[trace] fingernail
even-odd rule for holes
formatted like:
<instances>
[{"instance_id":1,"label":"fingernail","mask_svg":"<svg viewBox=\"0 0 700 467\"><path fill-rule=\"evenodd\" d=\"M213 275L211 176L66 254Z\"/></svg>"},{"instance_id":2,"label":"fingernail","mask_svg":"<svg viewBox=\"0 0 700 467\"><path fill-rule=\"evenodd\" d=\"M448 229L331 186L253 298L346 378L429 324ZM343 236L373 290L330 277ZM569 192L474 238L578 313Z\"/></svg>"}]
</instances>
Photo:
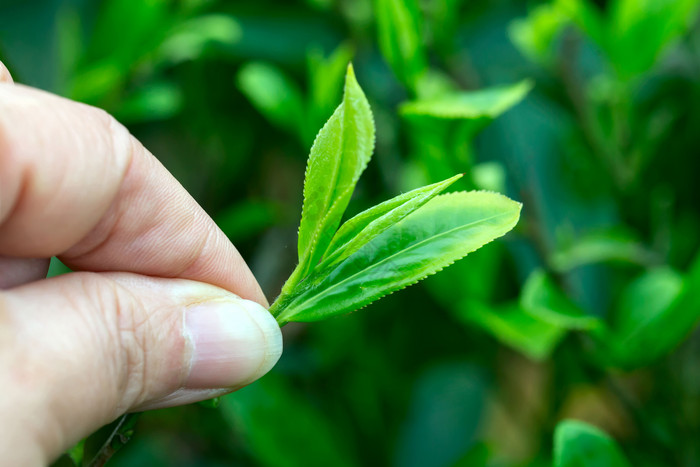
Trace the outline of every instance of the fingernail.
<instances>
[{"instance_id":1,"label":"fingernail","mask_svg":"<svg viewBox=\"0 0 700 467\"><path fill-rule=\"evenodd\" d=\"M185 328L193 348L190 373L184 387L195 389L234 388L248 384L268 372L278 360L282 351L282 339L279 326L269 312L257 303L242 299L210 302L192 306L186 311Z\"/></svg>"}]
</instances>

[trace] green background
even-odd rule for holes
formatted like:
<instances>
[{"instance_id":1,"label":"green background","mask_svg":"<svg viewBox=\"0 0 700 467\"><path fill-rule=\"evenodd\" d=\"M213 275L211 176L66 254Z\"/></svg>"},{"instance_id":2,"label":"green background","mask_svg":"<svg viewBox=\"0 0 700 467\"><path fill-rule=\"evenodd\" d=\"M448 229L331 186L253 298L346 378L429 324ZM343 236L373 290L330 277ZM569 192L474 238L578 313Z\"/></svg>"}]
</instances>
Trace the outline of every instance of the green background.
<instances>
[{"instance_id":1,"label":"green background","mask_svg":"<svg viewBox=\"0 0 700 467\"><path fill-rule=\"evenodd\" d=\"M243 254L271 301L294 267L305 161L313 137L340 101L345 66L350 59L375 114L377 148L348 208L349 215L417 186L465 172L458 188L498 190L525 204L517 229L422 283L389 296L359 312L320 323L285 326L285 354L269 376L222 400L217 409L197 405L146 413L137 420L132 440L112 458L109 465L240 466L388 465L407 466L630 465L700 465L700 335L693 331L700 313L700 153L700 35L697 0L555 0L551 1L383 0L210 1L204 0L1 0L0 5L0 57L19 82L107 109L147 146L210 213ZM85 443L86 462L100 443L102 432ZM563 419L579 419L601 430ZM67 455L58 464L72 465Z\"/></svg>"}]
</instances>

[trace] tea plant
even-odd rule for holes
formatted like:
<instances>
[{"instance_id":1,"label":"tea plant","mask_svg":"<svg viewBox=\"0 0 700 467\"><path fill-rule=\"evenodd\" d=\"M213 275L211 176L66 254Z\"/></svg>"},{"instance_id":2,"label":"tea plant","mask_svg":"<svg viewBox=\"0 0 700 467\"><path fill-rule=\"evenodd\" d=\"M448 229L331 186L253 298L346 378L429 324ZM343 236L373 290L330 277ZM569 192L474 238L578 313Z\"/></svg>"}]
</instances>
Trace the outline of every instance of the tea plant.
<instances>
[{"instance_id":1,"label":"tea plant","mask_svg":"<svg viewBox=\"0 0 700 467\"><path fill-rule=\"evenodd\" d=\"M486 192L461 192L439 195L462 175L457 175L440 182L410 191L360 213L339 226L356 184L371 157L374 148L375 130L371 109L350 65L347 71L343 101L318 134L310 152L305 176L304 202L298 236L298 264L282 289L282 293L272 305L270 311L281 325L291 321L315 321L360 308L385 295L410 285L438 271L512 229L518 221L521 205L499 194Z\"/></svg>"}]
</instances>

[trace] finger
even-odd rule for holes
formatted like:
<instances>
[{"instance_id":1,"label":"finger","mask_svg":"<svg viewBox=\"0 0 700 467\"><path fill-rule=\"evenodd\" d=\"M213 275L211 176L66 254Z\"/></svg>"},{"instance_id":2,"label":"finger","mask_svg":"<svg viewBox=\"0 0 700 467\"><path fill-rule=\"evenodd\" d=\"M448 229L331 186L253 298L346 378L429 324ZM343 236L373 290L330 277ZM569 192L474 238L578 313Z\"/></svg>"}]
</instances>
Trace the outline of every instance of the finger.
<instances>
[{"instance_id":1,"label":"finger","mask_svg":"<svg viewBox=\"0 0 700 467\"><path fill-rule=\"evenodd\" d=\"M0 256L0 290L7 289L45 278L48 271L50 259L40 258L17 258L4 256Z\"/></svg>"},{"instance_id":2,"label":"finger","mask_svg":"<svg viewBox=\"0 0 700 467\"><path fill-rule=\"evenodd\" d=\"M256 281L237 251L209 217L156 159L122 126L103 111L20 85L0 87L0 255L43 257L57 256L73 270L108 271L126 271L153 276L187 278L216 285L263 304L267 303Z\"/></svg>"},{"instance_id":3,"label":"finger","mask_svg":"<svg viewBox=\"0 0 700 467\"><path fill-rule=\"evenodd\" d=\"M0 62L0 83L7 83L12 84L13 80L11 75L9 71L1 61Z\"/></svg>"},{"instance_id":4,"label":"finger","mask_svg":"<svg viewBox=\"0 0 700 467\"><path fill-rule=\"evenodd\" d=\"M272 316L257 303L241 299L223 289L200 283L177 279L159 279L125 273L74 273L42 281L0 293L0 385L3 389L0 408L5 424L12 423L12 428L0 438L0 456L7 465L45 465L73 443L127 411L182 404L220 395L249 383L269 370L280 356L282 344L280 330ZM11 463L8 454L16 457Z\"/></svg>"}]
</instances>

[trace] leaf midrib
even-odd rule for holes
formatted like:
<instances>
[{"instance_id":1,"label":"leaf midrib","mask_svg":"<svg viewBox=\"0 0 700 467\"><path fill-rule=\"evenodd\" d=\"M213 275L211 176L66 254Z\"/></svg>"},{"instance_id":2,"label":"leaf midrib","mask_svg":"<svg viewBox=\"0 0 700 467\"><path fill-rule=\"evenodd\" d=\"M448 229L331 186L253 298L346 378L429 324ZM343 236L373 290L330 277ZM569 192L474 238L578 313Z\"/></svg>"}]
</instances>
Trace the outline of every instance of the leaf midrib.
<instances>
[{"instance_id":1,"label":"leaf midrib","mask_svg":"<svg viewBox=\"0 0 700 467\"><path fill-rule=\"evenodd\" d=\"M380 266L383 263L404 252L408 252L429 241L449 234L455 231L482 223L502 216L506 216L508 214L502 213L503 214L498 214L450 229L420 241L406 248L400 250L376 263L374 263L367 268L362 269L339 282L324 289L321 293L314 295L315 298L327 294L332 290L352 279L358 275L361 274L369 269Z\"/></svg>"}]
</instances>

